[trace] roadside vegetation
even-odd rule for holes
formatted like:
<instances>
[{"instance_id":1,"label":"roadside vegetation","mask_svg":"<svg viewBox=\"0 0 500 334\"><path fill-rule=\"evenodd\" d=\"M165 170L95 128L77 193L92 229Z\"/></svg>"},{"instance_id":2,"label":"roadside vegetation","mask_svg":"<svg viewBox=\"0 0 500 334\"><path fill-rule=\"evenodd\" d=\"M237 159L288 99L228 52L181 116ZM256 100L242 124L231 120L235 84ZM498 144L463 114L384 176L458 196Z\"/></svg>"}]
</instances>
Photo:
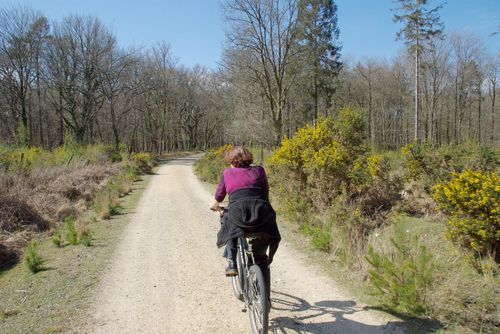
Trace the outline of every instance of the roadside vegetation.
<instances>
[{"instance_id":1,"label":"roadside vegetation","mask_svg":"<svg viewBox=\"0 0 500 334\"><path fill-rule=\"evenodd\" d=\"M471 143L438 148L428 143L406 145L400 151L374 152L368 148L362 135L364 127L360 114L353 110L343 109L337 117L320 119L315 126L307 126L298 130L292 138L285 139L266 162L273 202L286 227L306 237L313 248L329 255L345 280L358 287L362 286L377 307L408 319L434 320L443 331L453 333L492 333L500 327L499 258L498 254L500 210L499 154L496 150ZM195 167L200 179L215 183L224 167L223 156L230 146L224 146L206 154Z\"/></svg>"},{"instance_id":2,"label":"roadside vegetation","mask_svg":"<svg viewBox=\"0 0 500 334\"><path fill-rule=\"evenodd\" d=\"M142 174L151 173L153 161L152 156L146 153L129 154L123 149L117 152L110 147L102 145L92 145L84 147L68 140L66 144L51 151L46 151L39 148L0 146L0 165L3 169L0 173L0 268L10 267L18 261L25 246L40 233L46 233L52 236L53 243L61 247L67 244L74 245L80 243L91 244L91 233L85 213L90 209L95 209L99 218L106 219L121 212L120 198L131 192L132 184Z\"/></svg>"},{"instance_id":3,"label":"roadside vegetation","mask_svg":"<svg viewBox=\"0 0 500 334\"><path fill-rule=\"evenodd\" d=\"M109 260L109 255L123 225L123 219L110 219L126 211L130 203L139 197L135 194L129 199L122 198L136 188L144 175L151 174L154 163L153 155L146 153L129 154L123 146L117 151L105 145L92 145L84 147L68 139L66 144L51 151L28 147L0 145L0 295L0 330L11 333L38 332L57 332L68 330L82 321L78 308L86 306L81 299L87 300L86 291L96 283L103 265Z\"/></svg>"}]
</instances>

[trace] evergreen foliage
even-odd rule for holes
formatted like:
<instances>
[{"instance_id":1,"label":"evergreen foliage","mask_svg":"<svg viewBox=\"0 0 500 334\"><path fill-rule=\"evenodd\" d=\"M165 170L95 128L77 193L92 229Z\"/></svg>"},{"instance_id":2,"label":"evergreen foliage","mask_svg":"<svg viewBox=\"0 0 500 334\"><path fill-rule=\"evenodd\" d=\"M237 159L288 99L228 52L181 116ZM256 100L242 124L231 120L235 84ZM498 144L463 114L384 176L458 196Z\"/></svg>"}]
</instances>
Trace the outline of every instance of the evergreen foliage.
<instances>
[{"instance_id":1,"label":"evergreen foliage","mask_svg":"<svg viewBox=\"0 0 500 334\"><path fill-rule=\"evenodd\" d=\"M79 243L87 247L90 247L92 244L93 236L91 230L87 227L85 226L80 229L78 239L79 239Z\"/></svg>"},{"instance_id":2,"label":"evergreen foliage","mask_svg":"<svg viewBox=\"0 0 500 334\"><path fill-rule=\"evenodd\" d=\"M341 47L338 40L339 36L337 13L337 6L333 0L299 0L296 47L301 55L302 59L301 63L303 68L299 75L302 79L301 85L305 86L305 90L312 101L310 109L311 117L311 121L315 122L318 118L318 109L326 110L330 109L332 97L335 91L336 78L342 66L340 59L340 53ZM320 103L322 99L325 103Z\"/></svg>"},{"instance_id":3,"label":"evergreen foliage","mask_svg":"<svg viewBox=\"0 0 500 334\"><path fill-rule=\"evenodd\" d=\"M51 239L54 245L55 245L59 248L62 248L64 244L63 241L62 237L62 233L61 228L56 228L56 229L53 236L52 235L52 239Z\"/></svg>"},{"instance_id":4,"label":"evergreen foliage","mask_svg":"<svg viewBox=\"0 0 500 334\"><path fill-rule=\"evenodd\" d=\"M66 229L65 238L66 242L67 242L71 245L77 245L78 243L78 235L75 227L75 223L74 218L71 218L71 217L66 219L65 224Z\"/></svg>"},{"instance_id":5,"label":"evergreen foliage","mask_svg":"<svg viewBox=\"0 0 500 334\"><path fill-rule=\"evenodd\" d=\"M438 12L443 6L442 4L431 9L424 7L428 4L429 0L396 0L400 3L400 8L394 9L399 12L393 16L393 21L405 24L397 34L397 39L404 39L407 46L413 50L417 49L421 49L424 47L424 43L429 41L433 38L440 37L443 35L444 26L440 19Z\"/></svg>"},{"instance_id":6,"label":"evergreen foliage","mask_svg":"<svg viewBox=\"0 0 500 334\"><path fill-rule=\"evenodd\" d=\"M384 306L391 310L395 310L402 313L413 315L418 315L423 314L427 311L426 296L433 281L433 257L425 245L419 244L418 239L409 237L405 231L397 228L395 237L391 239L392 249L391 253L385 254L378 252L370 245L366 259L372 267L369 271L371 282L375 288L374 292Z\"/></svg>"},{"instance_id":7,"label":"evergreen foliage","mask_svg":"<svg viewBox=\"0 0 500 334\"><path fill-rule=\"evenodd\" d=\"M38 246L36 242L36 241L33 240L29 245L26 250L26 252L24 258L24 263L26 267L30 272L35 273L39 272L42 268L42 263L43 265L44 261L39 254L38 250Z\"/></svg>"}]
</instances>

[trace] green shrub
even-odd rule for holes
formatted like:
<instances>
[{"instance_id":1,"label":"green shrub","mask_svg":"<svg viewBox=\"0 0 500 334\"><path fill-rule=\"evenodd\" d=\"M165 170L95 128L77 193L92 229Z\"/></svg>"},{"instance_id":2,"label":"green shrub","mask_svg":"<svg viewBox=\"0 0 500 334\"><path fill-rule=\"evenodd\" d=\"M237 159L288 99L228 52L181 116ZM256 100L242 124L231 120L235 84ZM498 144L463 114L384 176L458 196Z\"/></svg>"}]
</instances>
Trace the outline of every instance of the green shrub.
<instances>
[{"instance_id":1,"label":"green shrub","mask_svg":"<svg viewBox=\"0 0 500 334\"><path fill-rule=\"evenodd\" d=\"M386 254L378 252L370 245L366 259L373 268L369 270L370 280L374 293L383 306L391 310L411 315L417 315L424 314L428 309L427 301L426 299L433 281L433 275L434 267L433 258L427 247L419 243L418 239L410 236L403 230L397 228L395 238L391 239L392 249L390 253Z\"/></svg>"},{"instance_id":2,"label":"green shrub","mask_svg":"<svg viewBox=\"0 0 500 334\"><path fill-rule=\"evenodd\" d=\"M321 251L328 252L331 250L332 238L331 230L331 226L329 222L324 222L313 215L311 214L305 216L304 215L300 221L299 231L310 238L310 242L313 248Z\"/></svg>"},{"instance_id":3,"label":"green shrub","mask_svg":"<svg viewBox=\"0 0 500 334\"><path fill-rule=\"evenodd\" d=\"M122 175L119 175L114 178L108 181L105 187L96 193L94 199L94 208L98 214L102 219L109 219L111 216L121 214L124 209L120 203L119 197L123 196L125 190L124 189L129 187L124 185L126 177Z\"/></svg>"},{"instance_id":4,"label":"green shrub","mask_svg":"<svg viewBox=\"0 0 500 334\"><path fill-rule=\"evenodd\" d=\"M420 246L424 245L431 254L433 259L432 283L422 293L426 309L425 315L438 321L455 333L495 333L495 329L498 324L498 305L500 305L500 292L498 288L500 281L498 266L491 258L484 258L480 261L471 259L463 249L445 238L446 226L434 217L417 218L402 214L394 214L388 217L389 223L374 231L369 238L369 243L377 253L386 255L392 260L396 251L390 239L398 239L409 240L410 254L418 254ZM369 263L365 262L368 267L364 268L362 273L354 272L354 278L363 277L373 268ZM372 282L368 280L372 290L379 294ZM404 233L405 238L397 237L397 233ZM482 266L481 272L476 269L477 265ZM455 331L450 329L456 326L460 327ZM383 299L383 295L376 298Z\"/></svg>"},{"instance_id":5,"label":"green shrub","mask_svg":"<svg viewBox=\"0 0 500 334\"><path fill-rule=\"evenodd\" d=\"M78 243L78 236L76 231L74 219L72 218L67 218L65 222L66 231L65 238L67 242L71 245L77 245Z\"/></svg>"},{"instance_id":6,"label":"green shrub","mask_svg":"<svg viewBox=\"0 0 500 334\"><path fill-rule=\"evenodd\" d=\"M399 199L402 186L402 179L391 172L388 161L384 156L368 154L363 142L363 126L361 114L348 109L340 111L338 119L320 119L315 126L307 126L298 130L294 137L285 140L269 160L268 165L270 188L280 212L284 212L285 217L299 224L299 231L310 237L314 248L334 254L335 259L347 267L359 269L363 267L368 237L372 230L384 223L384 217Z\"/></svg>"},{"instance_id":7,"label":"green shrub","mask_svg":"<svg viewBox=\"0 0 500 334\"><path fill-rule=\"evenodd\" d=\"M124 208L121 204L117 198L112 198L109 205L109 211L110 215L119 215L123 213Z\"/></svg>"},{"instance_id":8,"label":"green shrub","mask_svg":"<svg viewBox=\"0 0 500 334\"><path fill-rule=\"evenodd\" d=\"M347 196L343 195L338 197L332 205L327 211L324 216L325 225L330 226L331 242L331 252L335 257L336 261L346 268L358 270L362 268L364 264L364 258L366 251L368 237L373 230L381 225L385 220L385 215L371 217L364 214L360 204L355 201L351 201Z\"/></svg>"},{"instance_id":9,"label":"green shrub","mask_svg":"<svg viewBox=\"0 0 500 334\"><path fill-rule=\"evenodd\" d=\"M438 182L442 182L450 179L453 173L458 173L467 169L489 171L495 171L498 167L500 162L498 152L490 148L472 143L468 143L457 145L443 146L438 148L427 142L420 144L415 143L409 144L402 148L402 152L404 157L403 164L406 179L418 180L424 183L425 188L430 191L430 187Z\"/></svg>"},{"instance_id":10,"label":"green shrub","mask_svg":"<svg viewBox=\"0 0 500 334\"><path fill-rule=\"evenodd\" d=\"M269 160L268 164L271 184L277 193L278 197L283 198L287 201L290 194L302 193L304 189L308 189L308 196L315 210L329 207L337 195L341 193L345 187L349 187L352 181L349 175L356 159L367 150L362 143L363 124L361 114L345 108L340 113L338 119L327 118L318 120L316 126L308 125L298 130L294 137L288 139L284 139L281 145ZM286 189L290 186L282 187L284 183L290 183L296 189Z\"/></svg>"},{"instance_id":11,"label":"green shrub","mask_svg":"<svg viewBox=\"0 0 500 334\"><path fill-rule=\"evenodd\" d=\"M108 146L100 145L91 145L84 147L75 143L69 143L56 148L52 151L46 151L37 147L17 147L0 145L0 168L10 172L27 173L36 168L47 168L57 166L64 166L79 162L94 163L108 161L107 154Z\"/></svg>"},{"instance_id":12,"label":"green shrub","mask_svg":"<svg viewBox=\"0 0 500 334\"><path fill-rule=\"evenodd\" d=\"M312 235L312 238L311 243L314 248L325 252L329 252L331 249L331 245L332 239L331 230L332 229L327 226L322 228L320 227L316 227L311 231Z\"/></svg>"},{"instance_id":13,"label":"green shrub","mask_svg":"<svg viewBox=\"0 0 500 334\"><path fill-rule=\"evenodd\" d=\"M80 228L78 237L79 239L79 243L87 247L88 247L92 246L93 236L91 231L86 225L82 225Z\"/></svg>"},{"instance_id":14,"label":"green shrub","mask_svg":"<svg viewBox=\"0 0 500 334\"><path fill-rule=\"evenodd\" d=\"M363 215L368 216L373 216L381 212L389 211L400 199L400 192L403 187L403 179L391 171L388 159L381 155L374 154L372 155L363 155L357 158L353 165L348 173L351 183L351 188L348 192L358 208L361 210Z\"/></svg>"},{"instance_id":15,"label":"green shrub","mask_svg":"<svg viewBox=\"0 0 500 334\"><path fill-rule=\"evenodd\" d=\"M26 267L30 272L35 273L36 273L42 270L42 265L44 261L41 257L38 252L38 247L36 241L33 240L29 245L26 250L26 252L24 258L24 263Z\"/></svg>"},{"instance_id":16,"label":"green shrub","mask_svg":"<svg viewBox=\"0 0 500 334\"><path fill-rule=\"evenodd\" d=\"M137 153L131 154L129 158L133 165L135 165L142 174L152 174L152 170L154 166L154 161L153 156L149 153L143 152L141 153Z\"/></svg>"},{"instance_id":17,"label":"green shrub","mask_svg":"<svg viewBox=\"0 0 500 334\"><path fill-rule=\"evenodd\" d=\"M225 157L226 153L233 147L230 145L225 145L219 148L219 149L207 152L204 156L195 163L195 172L199 178L203 181L211 183L217 183L224 169L229 167L229 164L226 162Z\"/></svg>"},{"instance_id":18,"label":"green shrub","mask_svg":"<svg viewBox=\"0 0 500 334\"><path fill-rule=\"evenodd\" d=\"M52 240L53 244L57 246L58 248L62 248L63 246L62 233L60 228L57 228L54 233L51 240Z\"/></svg>"},{"instance_id":19,"label":"green shrub","mask_svg":"<svg viewBox=\"0 0 500 334\"><path fill-rule=\"evenodd\" d=\"M448 182L439 183L433 187L433 199L451 216L448 223L448 237L466 247L483 255L490 254L500 260L500 179L495 172L488 173L477 171L466 170L460 174L454 173L452 179Z\"/></svg>"}]
</instances>

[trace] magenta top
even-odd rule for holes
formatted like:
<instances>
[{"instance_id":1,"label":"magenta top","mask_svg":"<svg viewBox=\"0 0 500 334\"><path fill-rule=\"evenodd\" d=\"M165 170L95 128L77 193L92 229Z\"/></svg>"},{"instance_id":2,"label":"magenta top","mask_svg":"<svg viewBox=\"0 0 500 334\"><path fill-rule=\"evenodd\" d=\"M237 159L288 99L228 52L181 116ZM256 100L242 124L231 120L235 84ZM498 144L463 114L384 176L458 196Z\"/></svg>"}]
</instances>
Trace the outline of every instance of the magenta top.
<instances>
[{"instance_id":1,"label":"magenta top","mask_svg":"<svg viewBox=\"0 0 500 334\"><path fill-rule=\"evenodd\" d=\"M247 167L242 167L226 168L223 172L215 193L215 197L216 201L221 202L223 201L226 195L240 189L254 187L259 187L264 189L267 197L269 190L269 188L266 174L264 168L260 166L251 166Z\"/></svg>"}]
</instances>

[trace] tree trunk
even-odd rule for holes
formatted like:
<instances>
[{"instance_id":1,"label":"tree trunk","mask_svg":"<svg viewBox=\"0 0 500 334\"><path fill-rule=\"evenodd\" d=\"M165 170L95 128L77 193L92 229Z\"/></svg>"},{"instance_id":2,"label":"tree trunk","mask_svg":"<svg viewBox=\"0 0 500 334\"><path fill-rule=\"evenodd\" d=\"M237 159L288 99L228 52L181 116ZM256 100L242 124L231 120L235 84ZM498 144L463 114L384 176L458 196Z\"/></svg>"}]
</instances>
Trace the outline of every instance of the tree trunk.
<instances>
[{"instance_id":1,"label":"tree trunk","mask_svg":"<svg viewBox=\"0 0 500 334\"><path fill-rule=\"evenodd\" d=\"M114 139L114 146L115 150L118 150L120 141L119 137L119 133L117 125L117 122L114 109L114 101L113 96L111 96L109 102L109 108L112 124L112 128Z\"/></svg>"},{"instance_id":2,"label":"tree trunk","mask_svg":"<svg viewBox=\"0 0 500 334\"><path fill-rule=\"evenodd\" d=\"M481 143L482 141L482 130L481 126L482 116L482 108L481 110L482 104L482 94L481 87L479 84L478 91L478 130L478 142ZM483 80L480 80L480 85L482 81Z\"/></svg>"},{"instance_id":3,"label":"tree trunk","mask_svg":"<svg viewBox=\"0 0 500 334\"><path fill-rule=\"evenodd\" d=\"M496 81L492 81L491 84L492 93L491 94L491 116L490 135L490 140L493 144L494 139L494 135L495 131L494 132L495 126L495 109L496 89Z\"/></svg>"},{"instance_id":4,"label":"tree trunk","mask_svg":"<svg viewBox=\"0 0 500 334\"><path fill-rule=\"evenodd\" d=\"M419 52L418 54L419 43L418 34L416 39L415 58L415 127L415 135L414 137L415 141L419 142L419 108L418 104L419 98L418 94L419 92L419 74L418 70L419 62Z\"/></svg>"}]
</instances>

